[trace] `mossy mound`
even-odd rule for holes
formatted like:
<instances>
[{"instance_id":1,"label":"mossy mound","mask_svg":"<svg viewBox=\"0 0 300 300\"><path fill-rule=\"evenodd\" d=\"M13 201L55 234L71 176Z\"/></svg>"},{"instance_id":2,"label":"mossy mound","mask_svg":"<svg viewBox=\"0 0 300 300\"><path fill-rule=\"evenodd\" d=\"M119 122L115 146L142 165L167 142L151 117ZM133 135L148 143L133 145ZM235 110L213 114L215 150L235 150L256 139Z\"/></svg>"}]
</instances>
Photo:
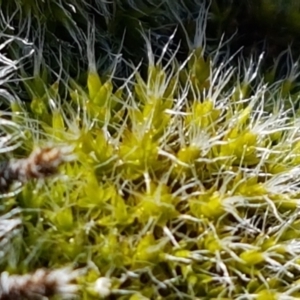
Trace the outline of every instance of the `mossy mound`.
<instances>
[{"instance_id":1,"label":"mossy mound","mask_svg":"<svg viewBox=\"0 0 300 300\"><path fill-rule=\"evenodd\" d=\"M100 297L114 299L299 299L300 260L299 207L300 181L299 112L295 104L298 99L297 85L298 67L290 51L286 52L292 63L281 80L276 80L277 64L267 73L261 71L263 55L257 57L231 56L225 43L213 48L206 44L205 29L208 10L202 10L197 20L194 39L186 43L189 47L185 60L172 44L176 37L171 35L157 55L148 38L143 35L147 55L146 74L140 65L128 64L132 74L115 84L116 73L100 76L95 56L94 33L91 29L85 59L88 67L81 72L85 75L72 78L60 60L61 73L56 73L43 58L42 51L31 52L35 47L18 38L5 36L10 51L19 44L27 48L22 58L14 61L3 59L3 76L6 86L10 86L9 76L16 73L21 74L27 101L22 101L12 89L1 91L7 110L2 112L0 141L5 159L27 157L34 147L67 147L72 153L72 161L61 152L63 164L58 175L50 178L30 181L19 190L12 188L3 194L1 224L1 279L0 299L13 288L8 282L7 273L34 274L27 290L22 277L13 279L30 295L30 287L38 285L40 295L51 294L47 289L49 285L64 298L96 299ZM26 179L42 172L40 162L32 155L33 161L21 164L24 169L11 173L17 179L19 172ZM60 288L55 287L51 273L35 271L41 269L57 270L69 266L81 272L75 273L70 269L55 272L55 277L64 276ZM28 58L33 60L34 76L30 77L24 63ZM67 286L66 277L69 272L71 281L76 278L79 290ZM53 173L53 168L43 166L44 170ZM1 169L3 179L9 176Z\"/></svg>"}]
</instances>

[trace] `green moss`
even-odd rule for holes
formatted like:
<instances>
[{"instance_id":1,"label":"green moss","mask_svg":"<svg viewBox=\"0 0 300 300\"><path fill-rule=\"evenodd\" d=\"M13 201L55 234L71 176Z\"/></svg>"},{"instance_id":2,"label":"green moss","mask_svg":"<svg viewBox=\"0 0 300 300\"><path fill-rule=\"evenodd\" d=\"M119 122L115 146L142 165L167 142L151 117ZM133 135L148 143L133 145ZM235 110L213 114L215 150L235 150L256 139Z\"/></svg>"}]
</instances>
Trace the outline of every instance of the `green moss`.
<instances>
[{"instance_id":1,"label":"green moss","mask_svg":"<svg viewBox=\"0 0 300 300\"><path fill-rule=\"evenodd\" d=\"M220 87L209 80L206 87L193 84L193 80L188 78L188 85L178 82L169 93L169 83L176 79L177 74L165 70L159 65L150 65L146 81L137 76L133 91L124 98L118 97L118 106L110 105L116 98L114 92L101 92L105 85L96 74L89 75L86 87L78 89L69 88L68 103L45 96L45 111L31 109L31 117L39 119L40 142L46 142L50 136L53 142L73 144L78 160L61 168L65 178L49 180L46 185L27 185L16 199L24 212L23 247L37 254L29 260L27 251L21 251L18 261L29 271L42 266L56 267L67 263L84 265L92 262L102 276L109 273L112 280L120 281L122 276L133 276L127 284L121 283L111 291L117 294L127 290L130 295L117 298L141 297L174 299L178 297L237 297L248 291L260 298L269 287L267 277L278 276L287 283L273 283L280 293L289 292L290 274L297 276L297 262L288 267L285 262L292 258L297 249L294 244L298 236L293 224L297 222L298 192L297 160L298 152L291 139L297 130L297 119L289 117L284 110L270 118L260 102L264 92L259 86L250 99L245 94L238 99L231 99L236 87ZM211 73L218 72L221 79L227 70L212 64ZM283 157L276 155L282 147L294 147L294 151L287 151ZM86 292L83 287L84 299L93 299L93 292ZM286 168L279 172L269 166L281 164ZM10 269L14 266L8 261L2 261L3 268ZM257 281L257 287L245 287L249 281ZM280 93L281 81L273 91ZM190 64L186 69L188 76L194 76L187 71L194 67ZM39 209L33 213L26 212L29 208ZM89 282L88 277L82 277L80 282ZM77 93L80 101L72 101ZM123 118L114 118L122 112ZM94 110L88 110L92 102ZM38 142L33 135L33 143ZM269 137L276 134L276 139Z\"/></svg>"},{"instance_id":2,"label":"green moss","mask_svg":"<svg viewBox=\"0 0 300 300\"><path fill-rule=\"evenodd\" d=\"M206 39L199 34L203 28L199 18L194 41L186 43L189 47L184 60L174 54L171 45L176 36L171 36L161 54L157 55L149 40L145 40L148 58L146 70L133 64L133 73L120 84L115 84L116 73L98 72L92 41L88 41L87 66L78 70L79 76L70 76L67 69L62 68L64 75L54 79L49 74L55 70L38 56L34 56L34 63L40 67L35 69L32 78L25 79L31 71L21 65L19 69L26 92L25 102L17 98L6 102L9 112L2 111L3 134L0 138L6 157L25 157L33 147L51 144L58 148L68 144L76 158L60 166L57 176L28 182L20 190L7 196L1 205L1 222L12 218L19 221L17 226L3 232L3 254L0 258L0 270L24 274L43 267L55 269L68 265L84 271L77 278L79 299L95 299L111 295L113 299L277 299L283 297L298 297L299 293L296 287L299 279L299 157L299 112L290 99L297 83L298 68L296 61L285 79L278 81L273 70L265 79L261 56L257 61L240 57L238 67L229 54L221 52L222 46L206 45ZM58 13L57 17L67 29L73 24L70 19ZM33 13L38 6L36 2L28 3ZM265 10L272 10L273 6L264 1ZM142 15L131 21L127 26L133 26ZM211 9L216 13L218 8L214 2Z\"/></svg>"}]
</instances>

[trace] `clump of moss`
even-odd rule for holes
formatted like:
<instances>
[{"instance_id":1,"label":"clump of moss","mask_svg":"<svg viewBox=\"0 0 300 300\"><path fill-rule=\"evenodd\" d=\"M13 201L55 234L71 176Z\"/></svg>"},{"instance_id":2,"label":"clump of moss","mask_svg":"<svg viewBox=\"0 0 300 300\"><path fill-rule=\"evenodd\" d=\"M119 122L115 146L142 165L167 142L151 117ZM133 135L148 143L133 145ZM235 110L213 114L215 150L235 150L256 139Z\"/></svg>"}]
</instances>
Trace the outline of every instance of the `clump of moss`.
<instances>
[{"instance_id":1,"label":"clump of moss","mask_svg":"<svg viewBox=\"0 0 300 300\"><path fill-rule=\"evenodd\" d=\"M29 282L34 292L44 296L53 295L38 289L32 282L45 286L50 282L61 292L64 288L51 279L51 271L35 271L44 268L58 271L67 266L80 270L74 273L69 268L71 282L76 274L78 289L64 281L66 293L60 293L62 298L74 297L75 291L80 299L96 299L107 297L114 299L281 299L297 299L300 295L298 287L299 275L299 162L300 158L299 135L299 113L290 96L299 72L295 61L287 76L279 81L270 73L268 78L263 77L260 68L263 57L247 59L240 57L238 66L232 64L233 58L222 43L215 49L207 49L204 29L208 11L203 10L199 17L193 41L188 41L189 53L185 60L176 60L176 52L169 52L175 35L169 38L159 56L155 55L149 40L145 38L148 59L146 76L138 66L134 66L131 75L116 87L114 83L115 72L108 76L99 76L92 41L88 42L86 84L70 76L57 76L59 80L53 81L46 76L49 70L39 54L34 57L36 66L34 77L30 78L21 64L21 72L27 78L24 82L30 101L25 103L5 93L10 112L2 112L4 132L2 141L7 161L14 157L27 157L34 147L67 145L72 151L73 160L61 165L57 176L28 182L19 190L6 194L1 206L3 229L1 233L2 243L0 291L6 298L12 282ZM8 277L8 273L25 275Z\"/></svg>"}]
</instances>

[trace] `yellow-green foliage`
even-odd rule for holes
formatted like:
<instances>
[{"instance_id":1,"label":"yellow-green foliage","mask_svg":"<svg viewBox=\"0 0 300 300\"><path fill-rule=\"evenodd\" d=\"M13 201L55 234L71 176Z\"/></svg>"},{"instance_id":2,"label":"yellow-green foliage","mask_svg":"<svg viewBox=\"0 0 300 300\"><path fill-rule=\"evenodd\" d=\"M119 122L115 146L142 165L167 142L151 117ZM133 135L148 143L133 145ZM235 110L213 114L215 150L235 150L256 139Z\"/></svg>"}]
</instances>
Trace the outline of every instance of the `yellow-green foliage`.
<instances>
[{"instance_id":1,"label":"yellow-green foliage","mask_svg":"<svg viewBox=\"0 0 300 300\"><path fill-rule=\"evenodd\" d=\"M55 147L67 146L73 151L75 159L61 166L59 174L46 180L30 181L19 190L10 189L11 194L2 194L0 225L0 272L26 274L42 268L57 269L66 266L81 270L77 279L79 299L89 300L102 298L138 300L151 299L300 299L300 219L299 215L300 177L299 112L292 101L299 98L298 92L290 93L297 85L298 67L295 61L285 78L275 81L277 63L264 79L260 71L262 56L257 59L241 59L237 67L222 45L213 51L206 49L203 28L200 21L188 57L181 62L176 59L176 53L169 53L173 36L162 50L160 58L155 56L147 39L148 59L147 74L143 74L140 68L134 67L132 75L116 87L113 74L104 77L97 71L93 49L88 49L87 59L89 63L85 84L69 76L59 76L56 82L50 82L50 71L38 54L34 57L36 67L32 77L21 67L22 82L30 100L27 104L16 97L9 97L10 112L1 111L0 154L8 157L25 157L34 147L48 145ZM2 72L13 73L17 62L4 61L9 67ZM5 91L0 96L8 97Z\"/></svg>"},{"instance_id":2,"label":"yellow-green foliage","mask_svg":"<svg viewBox=\"0 0 300 300\"><path fill-rule=\"evenodd\" d=\"M257 71L253 61L241 65L239 70L230 66L230 60L219 63L216 54L205 59L202 49L198 48L191 55L189 61L182 66L173 59L167 67L156 61L149 51L148 75L144 79L138 71L123 85L115 91L111 79L104 80L93 70L89 70L85 88L72 79L67 83L57 82L49 86L28 80L27 87L32 86L31 101L27 106L11 102L12 117L25 136L22 147L28 151L36 144L71 145L77 158L61 167L61 175L45 182L30 182L18 194L2 201L3 210L8 212L16 206L21 208L22 230L12 237L7 254L1 257L1 269L13 272L28 272L41 267L57 268L66 265L72 265L76 268L85 268L86 272L77 280L81 288L79 299L97 299L110 293L119 299L297 299L300 295L297 287L300 267L299 228L299 165L300 155L297 111L286 106L287 100L281 88L282 82L265 85L256 81ZM106 294L96 283L102 277L107 277L111 283ZM59 90L61 84L68 92L65 100Z\"/></svg>"}]
</instances>

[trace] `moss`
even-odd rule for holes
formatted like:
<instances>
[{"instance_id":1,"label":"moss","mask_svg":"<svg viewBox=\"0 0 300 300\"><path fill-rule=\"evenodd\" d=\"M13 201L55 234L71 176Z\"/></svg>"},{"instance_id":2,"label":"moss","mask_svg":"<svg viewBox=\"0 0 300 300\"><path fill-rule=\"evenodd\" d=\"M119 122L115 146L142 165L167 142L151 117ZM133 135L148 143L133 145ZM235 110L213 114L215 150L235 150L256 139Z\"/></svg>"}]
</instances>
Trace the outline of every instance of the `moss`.
<instances>
[{"instance_id":1,"label":"moss","mask_svg":"<svg viewBox=\"0 0 300 300\"><path fill-rule=\"evenodd\" d=\"M146 34L142 33L146 50L147 60L144 65L128 64L131 74L116 83L118 73L115 66L100 71L96 56L98 41L94 27L89 28L88 38L78 35L76 25L73 34L87 43L87 49L79 59L87 63L78 70L78 77L68 73L72 63L57 59L60 73L49 62L39 43L35 45L13 36L6 36L8 60L3 59L5 110L1 110L1 153L5 162L0 184L7 176L7 166L16 166L10 162L23 162L6 183L10 188L2 194L0 229L2 255L0 259L2 289L14 293L12 282L20 283L19 293L24 293L26 283L30 283L29 298L38 286L54 283L50 294L60 294L57 299L77 296L81 299L109 298L114 299L280 299L286 297L298 298L299 257L299 110L294 102L298 97L297 87L298 67L291 50L286 51L291 67L280 81L276 76L282 57L280 56L269 73L265 73L263 56L232 55L223 42L218 46L205 37L206 19L211 16L204 5L194 24L192 40L187 30L183 48L173 49L172 45L178 36L170 34L160 52ZM34 147L68 150L72 152L61 152L62 160L50 170L53 176L20 176L32 170L39 172L46 166L31 153ZM78 290L69 286L71 295L66 292L69 282L65 281L63 287L51 281L51 271L43 271L46 275L34 280L42 267L56 272L67 265L79 271L66 271L70 282L76 278ZM72 11L68 20L65 6L59 6L64 15L59 21L71 33ZM122 13L128 9L131 15L139 12L137 3L128 2L129 6L117 4ZM23 98L17 96L16 82L8 76L21 76ZM141 4L145 13L150 7L164 11L165 1L161 7L151 3ZM37 3L28 2L30 11L44 8ZM13 61L11 55L19 55L23 47L28 47L27 52ZM135 14L135 19L125 22L130 26L143 16ZM217 1L211 5L212 12L217 13ZM32 58L32 70L24 63ZM27 276L9 277L6 272ZM84 11L73 17L86 16ZM0 288L0 299L5 297Z\"/></svg>"}]
</instances>

